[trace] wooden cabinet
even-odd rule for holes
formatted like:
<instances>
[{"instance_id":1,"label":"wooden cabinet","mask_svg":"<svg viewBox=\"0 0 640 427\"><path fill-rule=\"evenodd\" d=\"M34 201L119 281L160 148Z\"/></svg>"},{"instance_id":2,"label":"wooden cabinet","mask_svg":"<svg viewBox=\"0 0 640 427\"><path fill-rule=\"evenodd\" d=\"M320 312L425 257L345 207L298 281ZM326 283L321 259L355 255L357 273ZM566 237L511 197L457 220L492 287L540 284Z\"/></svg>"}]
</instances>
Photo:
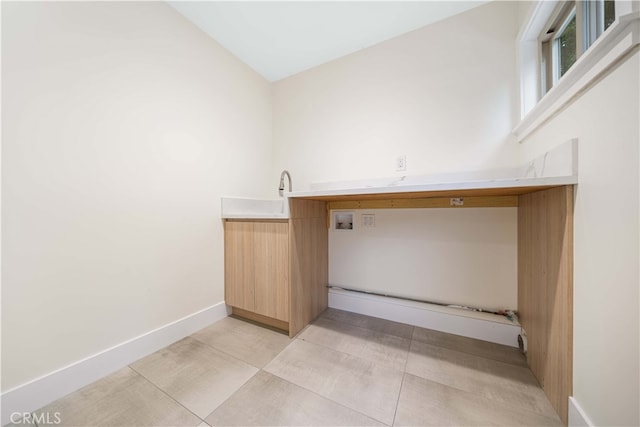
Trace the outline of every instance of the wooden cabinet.
<instances>
[{"instance_id":1,"label":"wooden cabinet","mask_svg":"<svg viewBox=\"0 0 640 427\"><path fill-rule=\"evenodd\" d=\"M254 252L254 239L253 234L254 224L251 222L225 222L225 299L227 304L244 310L255 311L255 270L253 266Z\"/></svg>"},{"instance_id":2,"label":"wooden cabinet","mask_svg":"<svg viewBox=\"0 0 640 427\"><path fill-rule=\"evenodd\" d=\"M225 227L225 297L228 305L287 322L289 315L289 302L288 247L288 222L273 222L243 221L233 222L227 221Z\"/></svg>"},{"instance_id":3,"label":"wooden cabinet","mask_svg":"<svg viewBox=\"0 0 640 427\"><path fill-rule=\"evenodd\" d=\"M292 337L327 307L328 251L326 220L326 203L317 201L299 201L291 200L291 220L225 220L225 303L231 306L234 314L288 331Z\"/></svg>"}]
</instances>

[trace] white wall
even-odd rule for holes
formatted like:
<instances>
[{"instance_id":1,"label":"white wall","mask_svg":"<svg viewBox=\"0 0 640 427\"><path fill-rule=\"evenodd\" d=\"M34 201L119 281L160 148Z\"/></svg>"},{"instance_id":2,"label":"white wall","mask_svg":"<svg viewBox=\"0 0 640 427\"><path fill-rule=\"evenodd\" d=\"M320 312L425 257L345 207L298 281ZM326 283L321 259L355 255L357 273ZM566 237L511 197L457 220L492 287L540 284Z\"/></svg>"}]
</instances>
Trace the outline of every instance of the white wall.
<instances>
[{"instance_id":1,"label":"white wall","mask_svg":"<svg viewBox=\"0 0 640 427\"><path fill-rule=\"evenodd\" d=\"M639 207L640 193L640 83L640 53L636 52L577 100L525 140L522 149L524 157L533 157L546 151L554 145L573 137L579 138L579 184L576 190L574 228L574 398L595 425L640 425L638 404L640 400L639 381L640 376L639 325L640 211Z\"/></svg>"},{"instance_id":2,"label":"white wall","mask_svg":"<svg viewBox=\"0 0 640 427\"><path fill-rule=\"evenodd\" d=\"M518 107L513 96L517 89L514 41L518 30L516 2L493 2L280 81L274 84L274 141L275 145L274 176L282 169L291 170L295 189L305 189L312 182L395 176L395 156L407 154L407 171L397 174L406 175L464 171L511 166L518 149L509 133L516 122Z\"/></svg>"},{"instance_id":3,"label":"white wall","mask_svg":"<svg viewBox=\"0 0 640 427\"><path fill-rule=\"evenodd\" d=\"M353 230L331 230L329 234L329 282L333 285L443 303L454 303L476 307L495 309L516 309L517 302L517 208L465 208L461 209L412 209L390 210L386 209L356 210ZM375 214L375 227L362 227L361 214Z\"/></svg>"},{"instance_id":4,"label":"white wall","mask_svg":"<svg viewBox=\"0 0 640 427\"><path fill-rule=\"evenodd\" d=\"M274 84L274 175L283 168L291 171L295 189L305 189L313 182L480 170L518 165L518 147L510 133L517 118L515 40L518 29L518 5L513 2L494 2L463 13L281 81ZM415 298L486 307L516 308L516 261L514 252L504 257L490 254L499 246L499 254L506 254L510 246L515 248L515 216L505 212L489 220L495 239L479 227L463 223L480 218L472 211L458 212L461 217L458 225L469 233L455 232L445 251L442 242L433 239L429 225L434 215L439 215L437 224L454 233L457 226L434 211L424 210L411 212L385 212L375 235L331 236L329 269L331 284L374 291L384 289ZM395 172L395 158L401 154L407 154L407 172ZM403 251L390 255L390 243L409 242ZM401 259L404 270L392 284L389 279ZM361 248L357 259L345 262L342 255L356 249ZM439 254L434 265L424 263L425 254ZM474 256L484 252L482 267ZM482 295L477 289L487 285L490 291ZM427 273L436 264L440 267L432 274ZM478 280L470 279L475 273L480 273Z\"/></svg>"},{"instance_id":5,"label":"white wall","mask_svg":"<svg viewBox=\"0 0 640 427\"><path fill-rule=\"evenodd\" d=\"M277 178L270 187L265 181L271 171L271 90L269 84L163 2L128 3L118 2L23 3L2 2L2 170L3 225L2 292L2 390L6 390L223 300L223 242L219 208L221 195L275 196Z\"/></svg>"},{"instance_id":6,"label":"white wall","mask_svg":"<svg viewBox=\"0 0 640 427\"><path fill-rule=\"evenodd\" d=\"M639 329L639 147L639 56L638 52L519 146L508 136L517 116L514 42L518 27L518 6L507 2L492 3L290 78L271 86L163 3L2 3L3 274L2 278L2 391L223 300L222 227L218 217L220 195L275 196L271 183L277 183L279 171L288 167L298 190L313 181L339 180L396 175L393 161L398 154L407 154L409 175L509 166L533 157L572 137L580 138L580 179L575 208L574 396L596 425L638 425ZM386 237L402 238L394 228ZM273 123L270 96L273 88Z\"/></svg>"}]
</instances>

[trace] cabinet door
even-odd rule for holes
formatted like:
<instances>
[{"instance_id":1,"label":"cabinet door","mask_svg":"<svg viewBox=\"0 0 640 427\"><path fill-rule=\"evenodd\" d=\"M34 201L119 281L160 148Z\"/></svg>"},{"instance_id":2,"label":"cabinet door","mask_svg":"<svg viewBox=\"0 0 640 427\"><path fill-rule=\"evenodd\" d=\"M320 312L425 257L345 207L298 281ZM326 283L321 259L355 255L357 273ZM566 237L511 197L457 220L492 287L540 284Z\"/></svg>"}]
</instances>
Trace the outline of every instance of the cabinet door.
<instances>
[{"instance_id":1,"label":"cabinet door","mask_svg":"<svg viewBox=\"0 0 640 427\"><path fill-rule=\"evenodd\" d=\"M224 237L225 245L225 301L227 305L251 311L255 311L255 306L254 241L253 237L254 229L254 224L251 222L242 222L226 221Z\"/></svg>"},{"instance_id":2,"label":"cabinet door","mask_svg":"<svg viewBox=\"0 0 640 427\"><path fill-rule=\"evenodd\" d=\"M289 322L289 275L288 222L255 222L254 227L254 258L255 280L255 313Z\"/></svg>"}]
</instances>

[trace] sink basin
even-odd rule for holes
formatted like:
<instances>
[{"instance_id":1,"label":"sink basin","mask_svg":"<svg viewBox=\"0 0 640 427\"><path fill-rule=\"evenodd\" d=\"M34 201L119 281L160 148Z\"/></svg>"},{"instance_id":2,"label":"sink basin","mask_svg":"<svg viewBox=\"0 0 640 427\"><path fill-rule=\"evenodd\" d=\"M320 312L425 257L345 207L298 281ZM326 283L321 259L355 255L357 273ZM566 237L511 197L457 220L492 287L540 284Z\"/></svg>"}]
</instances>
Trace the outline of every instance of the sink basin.
<instances>
[{"instance_id":1,"label":"sink basin","mask_svg":"<svg viewBox=\"0 0 640 427\"><path fill-rule=\"evenodd\" d=\"M285 219L289 218L289 208L288 199L285 198L273 200L245 198L230 198L224 197L222 200L222 207L221 214L222 218L251 219Z\"/></svg>"}]
</instances>

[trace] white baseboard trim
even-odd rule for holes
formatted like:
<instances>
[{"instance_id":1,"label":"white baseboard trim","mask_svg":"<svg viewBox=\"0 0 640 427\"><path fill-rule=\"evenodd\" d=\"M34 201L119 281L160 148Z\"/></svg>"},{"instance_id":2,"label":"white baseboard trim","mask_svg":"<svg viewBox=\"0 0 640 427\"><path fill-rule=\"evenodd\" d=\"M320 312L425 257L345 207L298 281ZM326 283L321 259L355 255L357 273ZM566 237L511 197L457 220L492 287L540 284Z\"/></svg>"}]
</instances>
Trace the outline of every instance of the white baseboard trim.
<instances>
[{"instance_id":1,"label":"white baseboard trim","mask_svg":"<svg viewBox=\"0 0 640 427\"><path fill-rule=\"evenodd\" d=\"M454 334L506 345L518 348L517 337L522 329L518 323L510 321L503 316L474 312L453 308L439 306L431 304L348 291L340 289L329 289L329 307L362 314Z\"/></svg>"},{"instance_id":2,"label":"white baseboard trim","mask_svg":"<svg viewBox=\"0 0 640 427\"><path fill-rule=\"evenodd\" d=\"M569 396L568 415L568 426L585 427L590 427L594 425L581 407L573 396Z\"/></svg>"},{"instance_id":3,"label":"white baseboard trim","mask_svg":"<svg viewBox=\"0 0 640 427\"><path fill-rule=\"evenodd\" d=\"M148 355L228 316L230 313L224 301L214 305L93 355L5 392L0 396L2 413L1 426L10 422L11 414L16 412L29 413L128 365L137 360Z\"/></svg>"}]
</instances>

